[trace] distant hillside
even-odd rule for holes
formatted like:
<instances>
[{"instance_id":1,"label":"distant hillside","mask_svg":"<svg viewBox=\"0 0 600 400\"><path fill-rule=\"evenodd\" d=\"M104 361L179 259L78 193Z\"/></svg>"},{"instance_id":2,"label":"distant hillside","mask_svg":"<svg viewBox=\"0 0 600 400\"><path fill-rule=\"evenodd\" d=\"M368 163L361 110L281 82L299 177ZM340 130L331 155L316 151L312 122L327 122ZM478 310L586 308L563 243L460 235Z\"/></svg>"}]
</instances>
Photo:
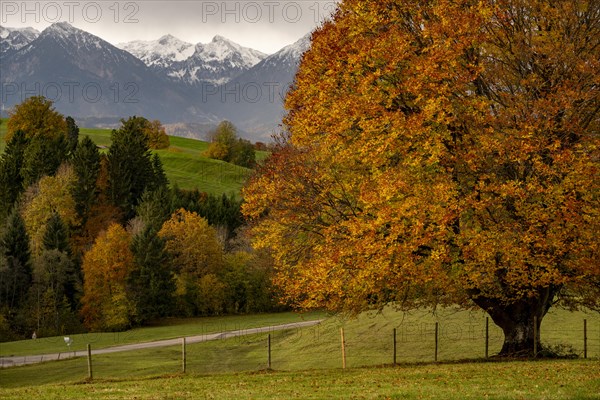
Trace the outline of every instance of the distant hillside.
<instances>
[{"instance_id":1,"label":"distant hillside","mask_svg":"<svg viewBox=\"0 0 600 400\"><path fill-rule=\"evenodd\" d=\"M170 137L171 146L167 149L157 151L163 163L166 174L172 186L176 185L181 188L188 189L196 189L213 194L234 193L239 196L240 191L251 170L224 162L207 158L201 154L208 148L208 143L192 139L177 137ZM99 147L108 148L111 142L110 140L111 130L106 129L80 128L80 137L89 136ZM3 119L0 125L0 152L4 151L5 145L4 138L6 131L6 119ZM266 156L266 152L257 152L257 159L262 159Z\"/></svg>"}]
</instances>

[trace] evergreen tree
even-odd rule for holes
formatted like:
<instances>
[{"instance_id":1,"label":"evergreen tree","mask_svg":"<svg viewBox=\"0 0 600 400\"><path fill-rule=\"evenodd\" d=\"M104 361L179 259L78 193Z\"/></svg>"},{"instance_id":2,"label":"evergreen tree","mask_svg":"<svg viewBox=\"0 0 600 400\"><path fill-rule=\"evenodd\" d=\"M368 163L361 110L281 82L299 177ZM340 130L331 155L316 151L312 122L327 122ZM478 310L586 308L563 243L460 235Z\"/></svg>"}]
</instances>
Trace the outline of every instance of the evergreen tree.
<instances>
[{"instance_id":1,"label":"evergreen tree","mask_svg":"<svg viewBox=\"0 0 600 400\"><path fill-rule=\"evenodd\" d=\"M162 162L158 154L154 154L152 158L152 164L154 177L153 182L153 189L157 189L163 187L167 187L169 183L168 179L165 173Z\"/></svg>"},{"instance_id":2,"label":"evergreen tree","mask_svg":"<svg viewBox=\"0 0 600 400\"><path fill-rule=\"evenodd\" d=\"M55 249L65 253L65 254L70 255L71 251L68 239L68 231L67 227L62 220L59 214L54 212L48 220L45 233L43 239L43 245L44 249L49 250Z\"/></svg>"},{"instance_id":3,"label":"evergreen tree","mask_svg":"<svg viewBox=\"0 0 600 400\"><path fill-rule=\"evenodd\" d=\"M17 131L8 143L6 148L0 159L0 222L3 222L8 215L14 204L23 190L23 179L21 175L21 170L24 163L24 157L28 142L23 131Z\"/></svg>"},{"instance_id":4,"label":"evergreen tree","mask_svg":"<svg viewBox=\"0 0 600 400\"><path fill-rule=\"evenodd\" d=\"M148 227L133 239L132 246L136 268L130 277L130 284L136 305L137 315L140 322L151 319L170 315L173 309L173 297L175 290L175 286L173 274L169 266L168 256L165 250L165 240L158 236L156 230L152 227Z\"/></svg>"},{"instance_id":5,"label":"evergreen tree","mask_svg":"<svg viewBox=\"0 0 600 400\"><path fill-rule=\"evenodd\" d=\"M24 187L27 187L36 182L43 176L51 176L55 174L62 162L66 159L67 153L65 136L62 135L55 138L44 136L36 136L30 139L29 145L27 146L24 157L24 163L21 172Z\"/></svg>"},{"instance_id":6,"label":"evergreen tree","mask_svg":"<svg viewBox=\"0 0 600 400\"><path fill-rule=\"evenodd\" d=\"M24 222L17 210L13 209L7 219L3 235L0 239L0 250L5 260L5 265L0 282L0 303L7 305L9 309L14 310L21 304L26 295L32 280L32 274L30 260L31 256L29 246L29 237L26 231Z\"/></svg>"},{"instance_id":7,"label":"evergreen tree","mask_svg":"<svg viewBox=\"0 0 600 400\"><path fill-rule=\"evenodd\" d=\"M67 133L66 137L67 143L67 151L69 155L73 155L78 145L79 137L79 128L76 124L74 119L72 117L68 116L65 120L67 128Z\"/></svg>"},{"instance_id":8,"label":"evergreen tree","mask_svg":"<svg viewBox=\"0 0 600 400\"><path fill-rule=\"evenodd\" d=\"M173 197L171 192L166 186L162 186L153 191L146 191L143 195L140 203L136 210L137 214L142 220L146 227L151 227L157 230L159 230L164 222L169 219L174 209L173 204Z\"/></svg>"},{"instance_id":9,"label":"evergreen tree","mask_svg":"<svg viewBox=\"0 0 600 400\"><path fill-rule=\"evenodd\" d=\"M155 181L154 171L147 138L144 132L145 125L144 118L134 116L126 120L121 120L123 126L118 130L113 130L112 141L108 154L109 170L109 185L108 194L112 203L123 211L125 220L131 219L135 214L134 210L138 204L147 186Z\"/></svg>"},{"instance_id":10,"label":"evergreen tree","mask_svg":"<svg viewBox=\"0 0 600 400\"><path fill-rule=\"evenodd\" d=\"M72 164L77 177L77 183L73 188L73 196L76 203L76 209L78 214L82 219L84 224L90 209L95 203L97 196L96 182L100 171L100 154L96 145L87 135L77 147L73 154L72 160Z\"/></svg>"}]
</instances>

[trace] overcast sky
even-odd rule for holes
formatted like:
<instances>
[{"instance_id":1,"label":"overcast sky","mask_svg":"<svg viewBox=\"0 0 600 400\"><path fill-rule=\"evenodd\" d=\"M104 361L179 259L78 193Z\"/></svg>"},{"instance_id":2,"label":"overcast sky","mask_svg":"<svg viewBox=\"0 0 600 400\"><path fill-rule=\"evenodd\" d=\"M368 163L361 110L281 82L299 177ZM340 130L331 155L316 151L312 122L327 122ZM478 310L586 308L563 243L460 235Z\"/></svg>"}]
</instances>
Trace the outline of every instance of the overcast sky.
<instances>
[{"instance_id":1,"label":"overcast sky","mask_svg":"<svg viewBox=\"0 0 600 400\"><path fill-rule=\"evenodd\" d=\"M55 1L40 1L0 0L0 25L7 27L34 27L40 31L55 22L66 21L77 27L100 37L114 44L135 40L154 40L166 34L170 34L190 43L209 42L216 34L224 36L244 46L253 48L270 54L295 41L318 26L335 8L337 0L261 1L246 1L242 0L230 1L179 1L157 0L129 1L104 0L90 1L61 0Z\"/></svg>"}]
</instances>

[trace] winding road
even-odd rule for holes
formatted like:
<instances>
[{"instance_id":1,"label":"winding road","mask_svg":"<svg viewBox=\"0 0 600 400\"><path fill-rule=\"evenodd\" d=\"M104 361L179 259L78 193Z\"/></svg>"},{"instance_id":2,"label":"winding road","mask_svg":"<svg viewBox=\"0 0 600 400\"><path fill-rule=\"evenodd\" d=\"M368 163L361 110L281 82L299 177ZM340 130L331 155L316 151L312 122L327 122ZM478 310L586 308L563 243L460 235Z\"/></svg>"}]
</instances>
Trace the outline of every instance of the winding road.
<instances>
[{"instance_id":1,"label":"winding road","mask_svg":"<svg viewBox=\"0 0 600 400\"><path fill-rule=\"evenodd\" d=\"M265 327L252 328L186 337L186 344L190 344L225 339L242 336L276 331L310 327L320 324L323 320L313 320ZM77 357L83 357L87 356L87 350L79 351L57 353L38 355L0 357L0 368L12 367ZM92 350L92 355L104 354L152 348L180 345L182 341L182 338L171 339L131 344Z\"/></svg>"}]
</instances>

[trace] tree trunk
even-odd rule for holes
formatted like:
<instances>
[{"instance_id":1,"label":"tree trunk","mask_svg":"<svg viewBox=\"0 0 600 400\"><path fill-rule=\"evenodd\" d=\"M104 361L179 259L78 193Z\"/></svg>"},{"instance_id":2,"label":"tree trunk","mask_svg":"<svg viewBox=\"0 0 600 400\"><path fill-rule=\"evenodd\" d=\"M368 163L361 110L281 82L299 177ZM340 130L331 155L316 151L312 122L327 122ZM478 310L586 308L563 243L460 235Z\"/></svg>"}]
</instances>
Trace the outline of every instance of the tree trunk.
<instances>
[{"instance_id":1,"label":"tree trunk","mask_svg":"<svg viewBox=\"0 0 600 400\"><path fill-rule=\"evenodd\" d=\"M556 289L552 287L538 289L538 296L530 298L519 299L510 303L505 303L497 299L491 298L486 298L481 296L472 298L474 302L488 313L496 325L502 329L504 334L504 342L501 350L499 356L524 357L529 357L534 355L534 342L537 346L537 350L541 349L540 334L540 329L541 321L548 311L552 304ZM534 329L534 324L538 325Z\"/></svg>"}]
</instances>

